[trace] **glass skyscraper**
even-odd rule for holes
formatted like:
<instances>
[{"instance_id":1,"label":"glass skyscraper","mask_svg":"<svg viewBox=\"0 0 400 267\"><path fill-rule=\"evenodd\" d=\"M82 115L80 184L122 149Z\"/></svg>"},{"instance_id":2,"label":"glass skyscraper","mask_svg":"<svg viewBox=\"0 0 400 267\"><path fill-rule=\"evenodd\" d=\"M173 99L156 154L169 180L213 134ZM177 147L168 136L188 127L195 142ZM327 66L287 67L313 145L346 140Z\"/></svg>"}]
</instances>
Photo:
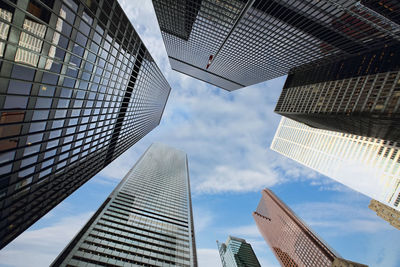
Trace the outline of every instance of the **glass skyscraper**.
<instances>
[{"instance_id":1,"label":"glass skyscraper","mask_svg":"<svg viewBox=\"0 0 400 267\"><path fill-rule=\"evenodd\" d=\"M113 266L197 266L197 262L190 189L187 157L185 153L162 144L158 143L151 145L98 210L77 235L52 264L54 266L84 266L88 265Z\"/></svg>"},{"instance_id":2,"label":"glass skyscraper","mask_svg":"<svg viewBox=\"0 0 400 267\"><path fill-rule=\"evenodd\" d=\"M159 124L170 91L170 87L116 0L87 1L69 0L18 0L1 0L0 5L0 208L0 248L3 247L139 140Z\"/></svg>"},{"instance_id":3,"label":"glass skyscraper","mask_svg":"<svg viewBox=\"0 0 400 267\"><path fill-rule=\"evenodd\" d=\"M254 219L261 234L272 250L281 265L285 267L325 267L342 266L365 267L367 265L360 264L343 259L331 248L304 222L269 189L262 190L262 197L256 211L252 213Z\"/></svg>"},{"instance_id":4,"label":"glass skyscraper","mask_svg":"<svg viewBox=\"0 0 400 267\"><path fill-rule=\"evenodd\" d=\"M370 51L362 54L309 69L293 69L287 79L275 110L277 113L316 128L382 139L396 142L400 142L400 119L400 44L397 44Z\"/></svg>"},{"instance_id":5,"label":"glass skyscraper","mask_svg":"<svg viewBox=\"0 0 400 267\"><path fill-rule=\"evenodd\" d=\"M261 267L261 266L250 244L243 239L231 236L230 235L225 243L221 243L217 240L217 244L223 267Z\"/></svg>"},{"instance_id":6,"label":"glass skyscraper","mask_svg":"<svg viewBox=\"0 0 400 267\"><path fill-rule=\"evenodd\" d=\"M400 159L399 144L378 139L318 129L310 127L306 125L287 118L282 118L271 145L271 149L310 168L319 172L355 190L381 202L397 210L400 210Z\"/></svg>"},{"instance_id":7,"label":"glass skyscraper","mask_svg":"<svg viewBox=\"0 0 400 267\"><path fill-rule=\"evenodd\" d=\"M367 0L358 1L354 0L323 1L304 0L187 0L152 0L172 68L180 72L230 91L288 74L290 69L301 66L305 68L336 59L353 55L375 48L396 43L400 40L400 26L387 18L395 17L397 8L393 2L384 4L386 9Z\"/></svg>"}]
</instances>

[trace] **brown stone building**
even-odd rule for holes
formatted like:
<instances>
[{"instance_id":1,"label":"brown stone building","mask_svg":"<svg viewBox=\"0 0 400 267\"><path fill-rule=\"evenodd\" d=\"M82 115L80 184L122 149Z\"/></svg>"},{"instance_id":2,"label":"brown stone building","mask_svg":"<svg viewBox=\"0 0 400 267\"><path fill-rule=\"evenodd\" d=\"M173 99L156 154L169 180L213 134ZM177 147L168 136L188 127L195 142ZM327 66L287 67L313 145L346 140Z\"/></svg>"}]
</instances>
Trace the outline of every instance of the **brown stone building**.
<instances>
[{"instance_id":1,"label":"brown stone building","mask_svg":"<svg viewBox=\"0 0 400 267\"><path fill-rule=\"evenodd\" d=\"M262 197L256 211L252 214L254 219L260 232L272 250L281 265L287 267L308 267L312 266L319 267L366 267L366 265L356 263L342 259L340 255L331 248L315 233L287 206L269 189L262 190Z\"/></svg>"},{"instance_id":2,"label":"brown stone building","mask_svg":"<svg viewBox=\"0 0 400 267\"><path fill-rule=\"evenodd\" d=\"M400 212L376 200L372 199L368 207L372 210L376 212L378 217L380 217L391 224L391 225L400 230Z\"/></svg>"}]
</instances>

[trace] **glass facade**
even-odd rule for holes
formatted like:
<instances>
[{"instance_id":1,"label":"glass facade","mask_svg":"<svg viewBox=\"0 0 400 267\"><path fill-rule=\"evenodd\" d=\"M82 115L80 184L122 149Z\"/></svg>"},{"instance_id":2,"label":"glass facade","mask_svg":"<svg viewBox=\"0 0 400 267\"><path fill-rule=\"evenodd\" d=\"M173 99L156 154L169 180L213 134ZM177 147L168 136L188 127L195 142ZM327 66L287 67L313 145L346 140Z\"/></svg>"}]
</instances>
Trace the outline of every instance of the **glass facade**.
<instances>
[{"instance_id":1,"label":"glass facade","mask_svg":"<svg viewBox=\"0 0 400 267\"><path fill-rule=\"evenodd\" d=\"M261 234L272 250L281 265L285 267L320 267L343 266L352 266L356 267L365 265L360 264L344 260L315 233L287 206L269 189L262 190L262 197L256 211L252 213L254 219ZM331 265L335 262L342 264L335 265ZM346 265L351 262L354 265Z\"/></svg>"},{"instance_id":2,"label":"glass facade","mask_svg":"<svg viewBox=\"0 0 400 267\"><path fill-rule=\"evenodd\" d=\"M396 43L400 40L400 28L378 12L376 5L363 5L356 1L341 0L337 1L269 0L181 0L177 1L163 0L152 0L172 68L178 71L230 91L285 75L294 67L302 66L304 68L342 57L346 57L381 46ZM387 9L385 14L389 17L396 15L397 9Z\"/></svg>"},{"instance_id":3,"label":"glass facade","mask_svg":"<svg viewBox=\"0 0 400 267\"><path fill-rule=\"evenodd\" d=\"M306 70L298 69L293 69L288 77L276 107L275 112L295 120L317 128L382 139L391 141L400 142L400 132L397 130L400 126L400 45L385 46L385 47L359 55Z\"/></svg>"},{"instance_id":4,"label":"glass facade","mask_svg":"<svg viewBox=\"0 0 400 267\"><path fill-rule=\"evenodd\" d=\"M231 236L230 235L225 243L221 243L217 240L217 244L223 267L261 267L261 266L250 244L243 239Z\"/></svg>"},{"instance_id":5,"label":"glass facade","mask_svg":"<svg viewBox=\"0 0 400 267\"><path fill-rule=\"evenodd\" d=\"M282 118L271 145L271 149L279 153L327 176L355 190L381 202L395 209L400 210L400 144L395 142L389 142L384 140L324 130L313 128L301 123L286 118Z\"/></svg>"},{"instance_id":6,"label":"glass facade","mask_svg":"<svg viewBox=\"0 0 400 267\"><path fill-rule=\"evenodd\" d=\"M185 153L165 145L156 143L151 145L90 220L53 263L52 266L87 266L92 265L107 266L197 266L197 261L194 232L187 157Z\"/></svg>"},{"instance_id":7,"label":"glass facade","mask_svg":"<svg viewBox=\"0 0 400 267\"><path fill-rule=\"evenodd\" d=\"M0 209L0 249L7 244L46 213L159 124L170 91L170 87L153 60L116 0L83 1L73 0L5 0L0 2Z\"/></svg>"}]
</instances>

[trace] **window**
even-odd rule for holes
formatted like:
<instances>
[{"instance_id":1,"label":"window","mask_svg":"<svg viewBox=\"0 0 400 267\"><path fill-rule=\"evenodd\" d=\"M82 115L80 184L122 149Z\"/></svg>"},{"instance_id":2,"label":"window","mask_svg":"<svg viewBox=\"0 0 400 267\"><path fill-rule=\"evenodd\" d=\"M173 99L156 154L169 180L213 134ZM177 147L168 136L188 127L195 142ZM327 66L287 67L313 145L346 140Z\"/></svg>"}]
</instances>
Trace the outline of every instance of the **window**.
<instances>
[{"instance_id":1,"label":"window","mask_svg":"<svg viewBox=\"0 0 400 267\"><path fill-rule=\"evenodd\" d=\"M32 84L30 83L14 80L10 80L8 88L8 93L16 94L29 95L31 90Z\"/></svg>"},{"instance_id":2,"label":"window","mask_svg":"<svg viewBox=\"0 0 400 267\"><path fill-rule=\"evenodd\" d=\"M44 38L46 30L46 26L42 24L33 21L29 19L25 19L23 26L23 29L26 31L21 32L18 45L21 46L17 50L15 57L15 62L19 62L27 64L36 67L39 60L39 53L41 52L43 41L42 39Z\"/></svg>"},{"instance_id":3,"label":"window","mask_svg":"<svg viewBox=\"0 0 400 267\"><path fill-rule=\"evenodd\" d=\"M55 120L54 122L53 120L52 129L53 129L62 127L64 123L64 120Z\"/></svg>"},{"instance_id":4,"label":"window","mask_svg":"<svg viewBox=\"0 0 400 267\"><path fill-rule=\"evenodd\" d=\"M46 122L38 122L36 123L31 123L30 126L29 132L34 132L41 131L45 130L46 124Z\"/></svg>"},{"instance_id":5,"label":"window","mask_svg":"<svg viewBox=\"0 0 400 267\"><path fill-rule=\"evenodd\" d=\"M13 68L11 75L12 78L24 80L29 81L33 81L35 73L35 70L33 69L17 65L14 65Z\"/></svg>"},{"instance_id":6,"label":"window","mask_svg":"<svg viewBox=\"0 0 400 267\"><path fill-rule=\"evenodd\" d=\"M33 114L32 120L47 120L49 115L49 111L47 110L35 110Z\"/></svg>"},{"instance_id":7,"label":"window","mask_svg":"<svg viewBox=\"0 0 400 267\"><path fill-rule=\"evenodd\" d=\"M26 109L28 101L28 97L18 96L6 96L6 99L4 105L4 109Z\"/></svg>"},{"instance_id":8,"label":"window","mask_svg":"<svg viewBox=\"0 0 400 267\"><path fill-rule=\"evenodd\" d=\"M25 186L26 185L30 184L32 181L32 177L31 177L24 179L15 184L15 190L16 190ZM25 171L23 171L19 173L20 177L26 173L26 171L31 171L31 168Z\"/></svg>"},{"instance_id":9,"label":"window","mask_svg":"<svg viewBox=\"0 0 400 267\"><path fill-rule=\"evenodd\" d=\"M52 157L54 157L56 154L57 149L52 149L54 150L47 151L44 156L45 159Z\"/></svg>"},{"instance_id":10,"label":"window","mask_svg":"<svg viewBox=\"0 0 400 267\"><path fill-rule=\"evenodd\" d=\"M13 160L15 155L15 151L10 151L12 152L8 152L0 154L0 164L10 161L12 161Z\"/></svg>"},{"instance_id":11,"label":"window","mask_svg":"<svg viewBox=\"0 0 400 267\"><path fill-rule=\"evenodd\" d=\"M38 157L37 155L35 156L33 156L25 159L21 161L21 167L24 167L32 164L36 162Z\"/></svg>"},{"instance_id":12,"label":"window","mask_svg":"<svg viewBox=\"0 0 400 267\"><path fill-rule=\"evenodd\" d=\"M37 98L35 107L38 108L50 108L52 103L52 99L50 98Z\"/></svg>"},{"instance_id":13,"label":"window","mask_svg":"<svg viewBox=\"0 0 400 267\"><path fill-rule=\"evenodd\" d=\"M29 135L27 138L27 144L30 145L33 143L39 142L43 140L43 133L41 133L39 134Z\"/></svg>"},{"instance_id":14,"label":"window","mask_svg":"<svg viewBox=\"0 0 400 267\"><path fill-rule=\"evenodd\" d=\"M39 145L29 146L25 148L23 155L25 156L35 153L39 152L40 148L40 143Z\"/></svg>"}]
</instances>

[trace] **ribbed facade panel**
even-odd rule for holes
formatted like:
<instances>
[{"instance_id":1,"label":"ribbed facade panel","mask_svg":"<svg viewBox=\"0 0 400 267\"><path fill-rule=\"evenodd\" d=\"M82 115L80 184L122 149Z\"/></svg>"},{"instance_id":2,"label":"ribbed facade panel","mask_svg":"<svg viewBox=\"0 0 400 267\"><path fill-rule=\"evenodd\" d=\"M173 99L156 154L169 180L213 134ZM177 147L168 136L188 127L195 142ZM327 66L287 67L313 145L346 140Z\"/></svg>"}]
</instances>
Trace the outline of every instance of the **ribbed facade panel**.
<instances>
[{"instance_id":1,"label":"ribbed facade panel","mask_svg":"<svg viewBox=\"0 0 400 267\"><path fill-rule=\"evenodd\" d=\"M319 172L355 190L381 202L395 209L400 210L400 160L399 143L342 133L312 128L306 125L287 118L282 118L274 138L271 145L271 149L283 155Z\"/></svg>"},{"instance_id":2,"label":"ribbed facade panel","mask_svg":"<svg viewBox=\"0 0 400 267\"><path fill-rule=\"evenodd\" d=\"M27 1L5 0L0 2L0 197L0 247L4 246L68 196L159 124L170 91L170 87L116 0L83 1L73 0L33 0Z\"/></svg>"},{"instance_id":3,"label":"ribbed facade panel","mask_svg":"<svg viewBox=\"0 0 400 267\"><path fill-rule=\"evenodd\" d=\"M80 266L91 263L101 266L197 266L196 251L193 224L189 179L186 153L161 144L156 143L150 147L129 172L96 213L54 262L52 266Z\"/></svg>"}]
</instances>

